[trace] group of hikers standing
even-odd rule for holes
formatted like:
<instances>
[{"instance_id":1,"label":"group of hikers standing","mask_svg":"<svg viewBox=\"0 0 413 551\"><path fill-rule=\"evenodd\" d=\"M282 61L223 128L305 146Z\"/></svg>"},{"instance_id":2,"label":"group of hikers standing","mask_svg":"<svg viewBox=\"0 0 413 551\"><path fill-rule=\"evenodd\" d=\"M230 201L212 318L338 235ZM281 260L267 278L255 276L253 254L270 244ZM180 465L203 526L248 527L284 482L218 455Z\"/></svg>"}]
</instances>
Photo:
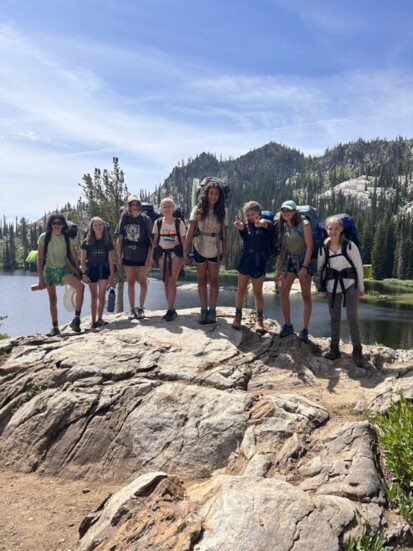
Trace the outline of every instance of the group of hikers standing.
<instances>
[{"instance_id":1,"label":"group of hikers standing","mask_svg":"<svg viewBox=\"0 0 413 551\"><path fill-rule=\"evenodd\" d=\"M174 215L176 206L172 198L163 199L160 205L161 217L154 222L143 212L140 198L135 195L129 196L115 231L118 266L124 267L131 318L142 319L148 290L148 269L158 261L164 285L167 310L163 317L167 322L176 319L177 280L183 265L190 263L189 252L192 248L197 275L200 310L199 324L215 323L219 291L219 265L226 262L228 237L228 215L223 187L212 177L202 188L197 205L192 209L187 229L182 219ZM327 358L334 360L340 357L339 342L342 304L346 307L353 350L352 357L357 366L363 366L362 348L358 320L358 298L364 294L363 267L358 247L344 238L342 220L338 217L330 217L326 222L326 238L319 250L315 251L312 229L308 220L299 211L293 199L281 204L278 232L281 251L276 273L276 278L280 291L284 322L280 334L282 338L294 333L290 310L290 293L294 281L298 276L303 303L303 326L297 337L304 343L308 343L308 329L312 310L311 289L312 275L317 270L323 273L327 287L326 291L331 321L331 340ZM67 223L62 214L55 214L49 217L46 232L39 237L37 266L39 275L39 288L48 290L52 326L49 335L59 335L56 285L71 285L76 291L75 316L70 325L75 332L80 332L80 318L84 295L84 286L88 284L91 295L91 328L95 329L108 323L103 319L106 288L114 285L115 270L114 259L114 247L104 220L98 217L92 218L82 244L80 262L77 257L74 241L65 234ZM243 306L248 286L251 281L256 307L256 322L253 329L259 333L265 333L263 288L269 255L268 243L274 223L264 216L261 206L255 201L248 201L243 207L243 216L235 217L234 226L239 232L243 245L237 264L238 280L233 328L237 330L241 329ZM136 279L139 284L139 300L136 304ZM73 273L78 268L81 280Z\"/></svg>"}]
</instances>

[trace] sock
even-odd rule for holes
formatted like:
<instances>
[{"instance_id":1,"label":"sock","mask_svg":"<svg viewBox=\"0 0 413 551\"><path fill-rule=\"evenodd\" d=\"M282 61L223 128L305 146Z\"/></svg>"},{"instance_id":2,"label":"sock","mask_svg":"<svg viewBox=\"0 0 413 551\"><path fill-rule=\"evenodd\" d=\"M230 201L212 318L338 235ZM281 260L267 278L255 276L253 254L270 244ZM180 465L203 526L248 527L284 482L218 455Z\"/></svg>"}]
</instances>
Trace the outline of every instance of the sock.
<instances>
[{"instance_id":1,"label":"sock","mask_svg":"<svg viewBox=\"0 0 413 551\"><path fill-rule=\"evenodd\" d=\"M52 326L54 327L58 327L58 321L52 321Z\"/></svg>"},{"instance_id":2,"label":"sock","mask_svg":"<svg viewBox=\"0 0 413 551\"><path fill-rule=\"evenodd\" d=\"M259 316L263 317L263 310L257 310L257 316Z\"/></svg>"},{"instance_id":3,"label":"sock","mask_svg":"<svg viewBox=\"0 0 413 551\"><path fill-rule=\"evenodd\" d=\"M238 307L236 307L236 314L242 314L242 308Z\"/></svg>"},{"instance_id":4,"label":"sock","mask_svg":"<svg viewBox=\"0 0 413 551\"><path fill-rule=\"evenodd\" d=\"M79 310L75 310L75 317L80 317L81 313L81 311Z\"/></svg>"}]
</instances>

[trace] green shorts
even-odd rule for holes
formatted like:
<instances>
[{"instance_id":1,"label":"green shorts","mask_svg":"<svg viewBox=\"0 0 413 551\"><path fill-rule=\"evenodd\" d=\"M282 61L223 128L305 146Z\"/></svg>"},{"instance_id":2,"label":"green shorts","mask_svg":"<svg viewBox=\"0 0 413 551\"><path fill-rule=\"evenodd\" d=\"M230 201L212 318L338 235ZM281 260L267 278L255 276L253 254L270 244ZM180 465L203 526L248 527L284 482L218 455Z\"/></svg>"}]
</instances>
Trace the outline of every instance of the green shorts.
<instances>
[{"instance_id":1,"label":"green shorts","mask_svg":"<svg viewBox=\"0 0 413 551\"><path fill-rule=\"evenodd\" d=\"M63 279L70 274L65 267L61 268L56 268L48 266L45 266L43 273L44 277L46 283L52 285L63 285Z\"/></svg>"}]
</instances>

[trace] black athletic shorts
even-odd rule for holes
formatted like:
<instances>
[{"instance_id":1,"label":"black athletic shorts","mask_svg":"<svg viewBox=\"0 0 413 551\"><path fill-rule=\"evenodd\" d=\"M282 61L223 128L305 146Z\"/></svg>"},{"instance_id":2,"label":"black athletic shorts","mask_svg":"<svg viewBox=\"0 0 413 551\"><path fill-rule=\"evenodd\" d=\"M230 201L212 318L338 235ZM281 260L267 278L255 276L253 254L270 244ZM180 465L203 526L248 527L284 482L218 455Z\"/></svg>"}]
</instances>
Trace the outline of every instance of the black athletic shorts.
<instances>
[{"instance_id":1,"label":"black athletic shorts","mask_svg":"<svg viewBox=\"0 0 413 551\"><path fill-rule=\"evenodd\" d=\"M100 266L97 266L89 267L86 272L87 275L92 283L95 283L100 280L106 280L109 278L110 274L110 270L108 266L104 265Z\"/></svg>"},{"instance_id":2,"label":"black athletic shorts","mask_svg":"<svg viewBox=\"0 0 413 551\"><path fill-rule=\"evenodd\" d=\"M193 257L196 264L202 264L206 262L218 263L218 257L208 258L207 258L203 256L194 248L193 249Z\"/></svg>"}]
</instances>

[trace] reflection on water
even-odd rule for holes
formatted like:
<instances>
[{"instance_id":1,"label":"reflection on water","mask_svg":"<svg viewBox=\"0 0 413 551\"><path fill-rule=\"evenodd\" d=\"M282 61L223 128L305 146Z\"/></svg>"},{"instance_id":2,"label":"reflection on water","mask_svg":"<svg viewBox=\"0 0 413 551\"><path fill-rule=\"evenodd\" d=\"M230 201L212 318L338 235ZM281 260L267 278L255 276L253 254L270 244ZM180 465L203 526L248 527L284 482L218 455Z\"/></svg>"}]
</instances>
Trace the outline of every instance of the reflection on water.
<instances>
[{"instance_id":1,"label":"reflection on water","mask_svg":"<svg viewBox=\"0 0 413 551\"><path fill-rule=\"evenodd\" d=\"M0 315L8 315L7 319L1 321L0 331L15 336L47 332L50 328L50 319L46 291L31 292L30 285L37 282L37 276L28 274L0 274ZM390 304L377 306L361 302L359 310L360 324L363 342L367 344L377 343L396 348L413 348L413 307L409 305L400 305ZM326 300L313 296L313 311L310 327L310 333L319 337L328 337L330 329ZM176 310L198 306L198 297L196 288L184 284L196 281L195 274L187 273L186 278L179 283L183 285L178 291ZM163 285L161 281L151 279L146 306L148 310L166 309ZM219 306L234 306L237 280L236 276L221 276L221 288ZM282 315L280 297L274 293L266 293L265 298L265 316L282 323ZM297 332L302 328L302 303L300 295L291 295L291 303L292 321ZM65 288L59 288L59 321L61 325L70 321L74 315L64 309L62 301ZM344 341L349 341L349 335L345 309L343 311L341 334ZM83 317L90 315L90 296L86 289L84 308L82 312ZM254 308L254 298L251 292L247 298L246 308ZM126 290L125 292L125 305L127 305Z\"/></svg>"}]
</instances>

